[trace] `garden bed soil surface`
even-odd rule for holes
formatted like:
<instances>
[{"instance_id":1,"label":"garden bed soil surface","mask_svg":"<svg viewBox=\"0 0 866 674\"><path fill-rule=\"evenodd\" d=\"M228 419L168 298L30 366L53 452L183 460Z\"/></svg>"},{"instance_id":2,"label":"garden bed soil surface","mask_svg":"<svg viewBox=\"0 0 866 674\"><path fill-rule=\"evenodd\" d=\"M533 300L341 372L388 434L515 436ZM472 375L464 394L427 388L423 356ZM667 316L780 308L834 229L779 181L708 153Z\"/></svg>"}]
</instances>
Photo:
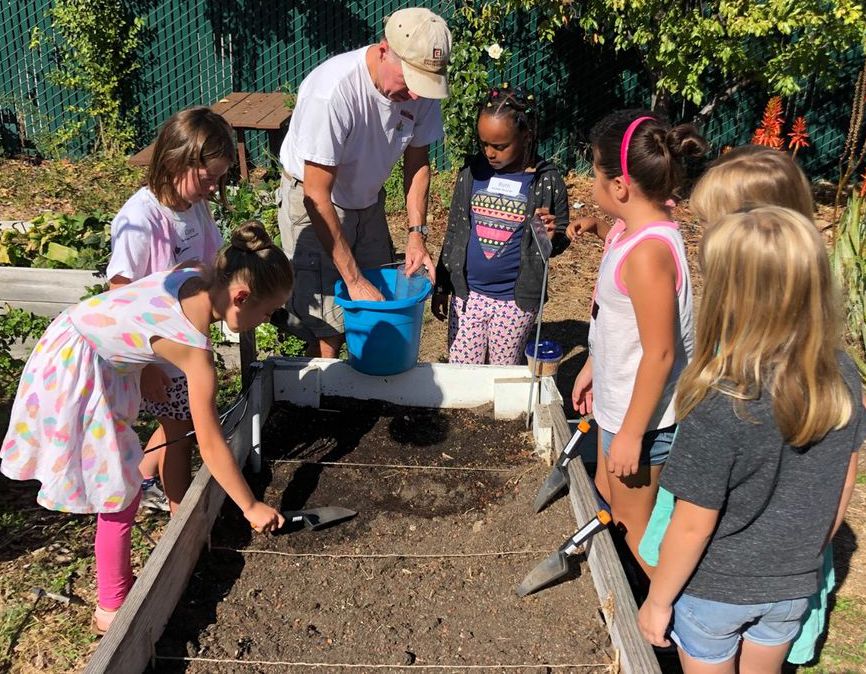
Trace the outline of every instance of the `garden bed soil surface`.
<instances>
[{"instance_id":1,"label":"garden bed soil surface","mask_svg":"<svg viewBox=\"0 0 866 674\"><path fill-rule=\"evenodd\" d=\"M242 662L327 663L326 672L371 671L374 666L450 665L457 671L469 665L527 665L519 671L546 671L545 664L574 664L574 671L606 671L611 661L608 635L600 619L597 598L584 560L570 580L521 600L514 592L520 580L577 528L565 498L536 516L531 502L548 469L533 454L532 440L522 421L494 421L488 413L401 407L336 399L322 406L344 411L330 412L281 406L273 410L265 430L265 470L254 481L266 501L290 510L335 504L359 511L356 518L321 531L293 530L273 536L254 535L236 508L227 505L213 532L211 551L204 553L157 649L157 672L219 672L264 671L263 667ZM162 658L184 656L211 660L181 662ZM340 462L338 466L286 461Z\"/></svg>"}]
</instances>

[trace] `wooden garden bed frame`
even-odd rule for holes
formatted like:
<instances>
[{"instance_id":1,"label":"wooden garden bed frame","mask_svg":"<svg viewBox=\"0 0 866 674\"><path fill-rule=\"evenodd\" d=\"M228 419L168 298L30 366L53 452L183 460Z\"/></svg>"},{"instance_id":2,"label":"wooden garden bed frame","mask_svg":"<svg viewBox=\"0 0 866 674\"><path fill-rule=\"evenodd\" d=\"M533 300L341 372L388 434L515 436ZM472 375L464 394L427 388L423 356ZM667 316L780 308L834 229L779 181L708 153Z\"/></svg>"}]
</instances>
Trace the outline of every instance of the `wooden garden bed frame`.
<instances>
[{"instance_id":1,"label":"wooden garden bed frame","mask_svg":"<svg viewBox=\"0 0 866 674\"><path fill-rule=\"evenodd\" d=\"M525 367L465 366L442 364L420 364L406 373L390 377L371 377L353 372L346 363L328 359L273 359L253 365L254 374L248 388L246 404L240 404L223 424L234 457L242 464L250 458L254 469L260 460L260 429L274 401L286 401L318 408L320 396L337 395L424 407L469 408L492 401L496 418L515 418L524 412L529 398L530 377ZM203 465L196 475L176 515L170 521L109 630L88 663L85 674L142 672L155 657L155 648L191 576L226 495ZM637 609L609 533L605 531L594 537L587 549L588 563L620 671L638 674L653 674L661 671L650 646L641 637L637 625ZM536 390L533 418L533 432L538 453L550 460L562 450L571 435L556 385L551 377L544 377ZM587 473L580 459L569 462L570 491L569 498L577 524L584 524L596 514L596 499Z\"/></svg>"}]
</instances>

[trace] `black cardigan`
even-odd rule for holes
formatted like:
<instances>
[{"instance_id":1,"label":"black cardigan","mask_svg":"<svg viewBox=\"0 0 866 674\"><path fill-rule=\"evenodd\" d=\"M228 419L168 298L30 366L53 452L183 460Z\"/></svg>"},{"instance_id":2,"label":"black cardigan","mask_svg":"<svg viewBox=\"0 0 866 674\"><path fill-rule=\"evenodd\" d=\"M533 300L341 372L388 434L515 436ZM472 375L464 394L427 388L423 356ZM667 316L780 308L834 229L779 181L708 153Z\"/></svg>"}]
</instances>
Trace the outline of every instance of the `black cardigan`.
<instances>
[{"instance_id":1,"label":"black cardigan","mask_svg":"<svg viewBox=\"0 0 866 674\"><path fill-rule=\"evenodd\" d=\"M558 255L566 249L570 242L565 233L569 218L567 189L555 165L543 160L535 166L535 175L529 186L526 216L521 244L520 266L514 292L515 302L524 311L537 310L541 298L544 264L531 232L529 222L537 208L546 207L555 216L556 230L552 240L553 248L551 256ZM458 175L451 204L446 233L436 270L436 292L454 295L462 299L468 298L469 291L466 276L466 256L471 233L470 205L473 180L487 180L495 173L482 156L477 155Z\"/></svg>"}]
</instances>

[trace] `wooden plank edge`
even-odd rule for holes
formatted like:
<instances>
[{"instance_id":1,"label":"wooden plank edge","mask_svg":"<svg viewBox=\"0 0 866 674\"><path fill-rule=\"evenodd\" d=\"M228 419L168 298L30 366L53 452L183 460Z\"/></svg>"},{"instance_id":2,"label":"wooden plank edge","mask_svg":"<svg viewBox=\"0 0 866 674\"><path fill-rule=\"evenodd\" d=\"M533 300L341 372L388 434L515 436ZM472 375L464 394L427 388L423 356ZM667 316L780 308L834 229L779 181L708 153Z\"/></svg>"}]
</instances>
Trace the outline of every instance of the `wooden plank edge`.
<instances>
[{"instance_id":1,"label":"wooden plank edge","mask_svg":"<svg viewBox=\"0 0 866 674\"><path fill-rule=\"evenodd\" d=\"M171 520L159 542L152 552L111 626L88 663L85 674L143 672L155 654L154 648L186 587L225 498L225 493L212 477L207 467L201 466L185 496L177 513ZM231 430L227 441L240 466L245 462L251 446L251 422L254 414L260 413L262 419L267 417L273 397L272 364L256 363L256 375L247 394L252 399L253 388L259 387L263 393L256 396L262 403L262 409L254 409L252 405L243 405L224 422L223 427Z\"/></svg>"},{"instance_id":2,"label":"wooden plank edge","mask_svg":"<svg viewBox=\"0 0 866 674\"><path fill-rule=\"evenodd\" d=\"M617 651L620 667L627 674L661 674L661 669L650 644L643 639L637 624L637 607L610 534L606 529L591 539L586 555L591 575L614 649ZM569 462L569 500L578 525L583 525L595 516L598 508L594 489L582 460L578 457ZM552 406L554 445L557 457L569 439L571 434L563 409Z\"/></svg>"}]
</instances>

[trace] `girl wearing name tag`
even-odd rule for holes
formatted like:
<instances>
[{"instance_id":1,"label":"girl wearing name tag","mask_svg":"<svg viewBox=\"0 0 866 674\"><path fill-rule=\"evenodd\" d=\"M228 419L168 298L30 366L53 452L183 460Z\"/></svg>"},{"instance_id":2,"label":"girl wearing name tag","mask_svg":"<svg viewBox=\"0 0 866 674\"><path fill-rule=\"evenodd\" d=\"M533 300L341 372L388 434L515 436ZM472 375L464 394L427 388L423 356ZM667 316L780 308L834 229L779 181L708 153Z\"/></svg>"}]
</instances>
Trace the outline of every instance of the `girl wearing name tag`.
<instances>
[{"instance_id":1,"label":"girl wearing name tag","mask_svg":"<svg viewBox=\"0 0 866 674\"><path fill-rule=\"evenodd\" d=\"M544 260L531 230L532 218L538 216L552 244L552 256L561 253L570 243L564 232L568 222L568 201L566 187L557 169L537 156L536 103L532 95L506 83L489 91L479 109L477 128L481 150L459 174L453 196L446 234L436 272L437 285L432 300L432 313L440 320L448 318L449 363L512 365L519 363L541 300Z\"/></svg>"}]
</instances>

